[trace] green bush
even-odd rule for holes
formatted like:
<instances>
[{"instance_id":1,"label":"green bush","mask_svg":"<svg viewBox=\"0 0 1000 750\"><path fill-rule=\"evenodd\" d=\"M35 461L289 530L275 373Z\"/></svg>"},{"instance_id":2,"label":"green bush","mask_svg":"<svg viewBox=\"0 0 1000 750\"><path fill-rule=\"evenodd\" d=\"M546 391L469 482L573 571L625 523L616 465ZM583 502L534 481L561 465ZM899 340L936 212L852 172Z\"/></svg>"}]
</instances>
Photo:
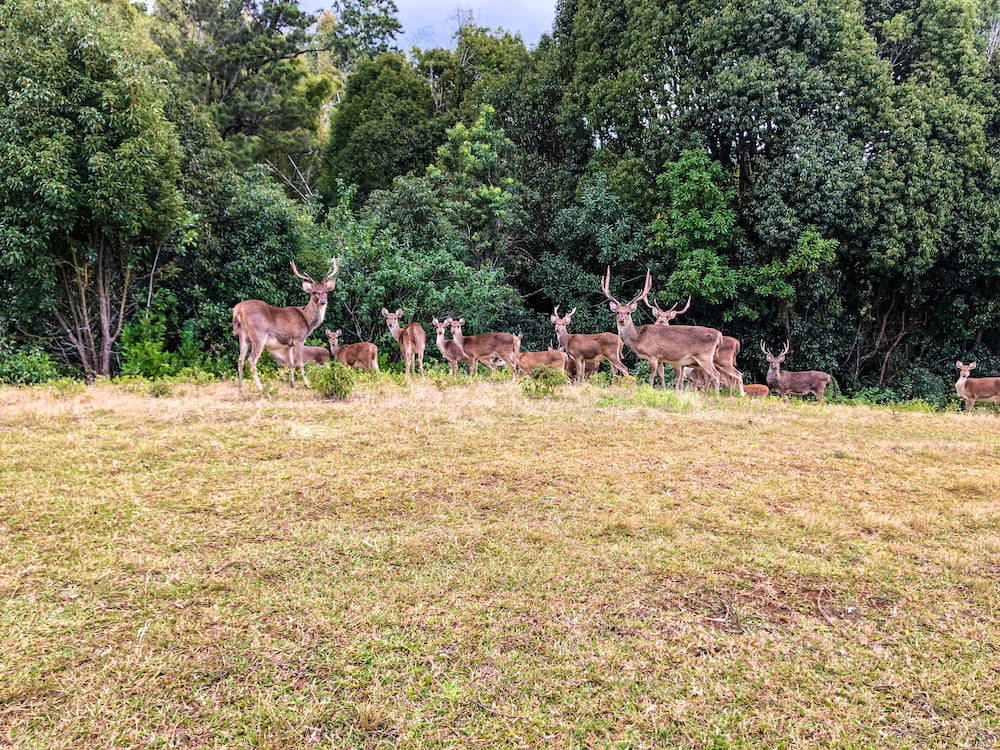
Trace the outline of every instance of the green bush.
<instances>
[{"instance_id":1,"label":"green bush","mask_svg":"<svg viewBox=\"0 0 1000 750\"><path fill-rule=\"evenodd\" d=\"M336 360L332 361L323 366L314 365L307 367L307 376L314 391L322 398L334 400L344 400L349 397L353 389L355 381L353 370Z\"/></svg>"},{"instance_id":2,"label":"green bush","mask_svg":"<svg viewBox=\"0 0 1000 750\"><path fill-rule=\"evenodd\" d=\"M527 396L533 398L551 397L557 393L559 388L568 382L564 371L544 365L533 370L530 377L522 378L520 382L522 392Z\"/></svg>"},{"instance_id":3,"label":"green bush","mask_svg":"<svg viewBox=\"0 0 1000 750\"><path fill-rule=\"evenodd\" d=\"M31 346L16 348L7 343L0 343L0 382L18 385L44 383L55 379L60 376L59 368L50 355L38 346Z\"/></svg>"}]
</instances>

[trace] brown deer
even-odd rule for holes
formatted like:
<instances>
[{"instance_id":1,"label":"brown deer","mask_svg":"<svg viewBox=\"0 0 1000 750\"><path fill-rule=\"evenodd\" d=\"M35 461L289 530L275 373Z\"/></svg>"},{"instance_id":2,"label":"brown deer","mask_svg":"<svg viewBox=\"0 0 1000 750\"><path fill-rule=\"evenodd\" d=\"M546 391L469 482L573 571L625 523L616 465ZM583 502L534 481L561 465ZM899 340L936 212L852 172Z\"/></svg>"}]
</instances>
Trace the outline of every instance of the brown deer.
<instances>
[{"instance_id":1,"label":"brown deer","mask_svg":"<svg viewBox=\"0 0 1000 750\"><path fill-rule=\"evenodd\" d=\"M305 364L312 364L323 365L330 361L331 355L326 347L303 345L303 355ZM268 350L272 358L279 367L288 368L290 382L294 385L294 369L291 365L289 354L289 349L282 349Z\"/></svg>"},{"instance_id":2,"label":"brown deer","mask_svg":"<svg viewBox=\"0 0 1000 750\"><path fill-rule=\"evenodd\" d=\"M445 339L445 331L451 324L452 320L450 317L440 322L436 317L432 319L432 324L436 330L436 346L444 358L449 364L452 376L458 376L458 362L469 362L469 358L456 341Z\"/></svg>"},{"instance_id":3,"label":"brown deer","mask_svg":"<svg viewBox=\"0 0 1000 750\"><path fill-rule=\"evenodd\" d=\"M824 399L824 390L830 384L831 376L827 373L819 371L802 371L798 372L784 371L780 369L789 350L790 343L787 339L782 352L775 356L767 348L762 340L760 346L767 359L769 367L766 379L767 385L783 399L790 395L803 396L812 393L821 403Z\"/></svg>"},{"instance_id":4,"label":"brown deer","mask_svg":"<svg viewBox=\"0 0 1000 750\"><path fill-rule=\"evenodd\" d=\"M642 292L627 303L621 303L610 294L610 267L601 283L601 291L609 301L609 307L615 314L619 334L624 342L640 357L649 363L649 380L651 388L658 371L663 388L665 384L663 371L659 367L660 363L669 364L674 368L676 376L675 388L681 388L681 367L686 366L698 366L703 370L713 388L718 389L720 380L718 371L713 362L722 340L722 333L715 329L701 326L651 325L635 326L632 320L638 301L648 294L652 282L648 270Z\"/></svg>"},{"instance_id":5,"label":"brown deer","mask_svg":"<svg viewBox=\"0 0 1000 750\"><path fill-rule=\"evenodd\" d=\"M766 385L760 384L746 384L744 386L745 396L752 398L764 398L768 396L770 392L770 388Z\"/></svg>"},{"instance_id":6,"label":"brown deer","mask_svg":"<svg viewBox=\"0 0 1000 750\"><path fill-rule=\"evenodd\" d=\"M545 351L533 352L519 352L518 369L523 374L529 374L542 367L548 367L566 373L569 358L565 352L551 349Z\"/></svg>"},{"instance_id":7,"label":"brown deer","mask_svg":"<svg viewBox=\"0 0 1000 750\"><path fill-rule=\"evenodd\" d=\"M623 343L621 337L616 334L608 332L595 334L568 334L568 326L577 308L573 309L563 317L558 316L559 306L556 306L549 320L554 324L557 341L569 358L569 366L567 374L580 380L597 372L600 362L607 360L614 374L624 376L630 374L621 360ZM588 370L592 364L593 370Z\"/></svg>"},{"instance_id":8,"label":"brown deer","mask_svg":"<svg viewBox=\"0 0 1000 750\"><path fill-rule=\"evenodd\" d=\"M286 350L289 369L298 367L305 385L309 385L304 369L305 359L303 349L305 340L324 320L327 302L327 293L335 287L334 277L339 269L338 259L333 259L333 268L319 283L306 275L299 273L293 260L290 265L294 274L303 280L302 289L311 296L306 306L277 308L258 300L245 300L234 306L232 315L233 333L239 338L238 383L242 390L244 364L249 352L249 361L252 374L258 389L263 390L257 370L258 359L265 348L272 352Z\"/></svg>"},{"instance_id":9,"label":"brown deer","mask_svg":"<svg viewBox=\"0 0 1000 750\"><path fill-rule=\"evenodd\" d=\"M722 341L713 363L719 372L722 384L729 388L739 389L740 394L745 396L742 373L736 368L736 359L741 347L739 340L729 336L723 335ZM676 304L668 310L664 310L649 301L648 294L642 298L654 317L654 325L669 325L676 316L689 310L691 299L690 295L685 306L680 310L675 310ZM707 387L707 379L699 368L687 368L687 372L682 372L682 379L687 376L695 387ZM663 380L662 363L659 375Z\"/></svg>"},{"instance_id":10,"label":"brown deer","mask_svg":"<svg viewBox=\"0 0 1000 750\"><path fill-rule=\"evenodd\" d=\"M467 336L462 333L462 327L465 323L464 317L457 320L449 319L448 323L454 340L469 359L470 374L476 374L479 361L483 362L492 373L497 369L492 359L498 358L504 362L510 370L515 380L517 376L517 366L520 342L519 338L512 334L499 332Z\"/></svg>"},{"instance_id":11,"label":"brown deer","mask_svg":"<svg viewBox=\"0 0 1000 750\"><path fill-rule=\"evenodd\" d=\"M394 339L399 345L404 363L406 377L410 376L414 361L418 364L421 377L424 373L423 366L423 360L426 343L426 335L421 325L416 322L411 322L402 328L399 323L402 315L402 310L398 309L392 314L386 308L382 308L381 313L386 319L389 330Z\"/></svg>"},{"instance_id":12,"label":"brown deer","mask_svg":"<svg viewBox=\"0 0 1000 750\"><path fill-rule=\"evenodd\" d=\"M956 366L959 371L959 377L955 384L956 391L960 397L964 399L966 411L971 413L977 401L988 401L1000 406L1000 377L972 378L968 377L972 369L976 368L976 362L967 364L957 361Z\"/></svg>"},{"instance_id":13,"label":"brown deer","mask_svg":"<svg viewBox=\"0 0 1000 750\"><path fill-rule=\"evenodd\" d=\"M378 356L378 350L375 344L368 342L355 343L339 346L339 339L342 334L342 328L334 332L326 329L329 345L329 353L345 366L369 372L379 373Z\"/></svg>"}]
</instances>

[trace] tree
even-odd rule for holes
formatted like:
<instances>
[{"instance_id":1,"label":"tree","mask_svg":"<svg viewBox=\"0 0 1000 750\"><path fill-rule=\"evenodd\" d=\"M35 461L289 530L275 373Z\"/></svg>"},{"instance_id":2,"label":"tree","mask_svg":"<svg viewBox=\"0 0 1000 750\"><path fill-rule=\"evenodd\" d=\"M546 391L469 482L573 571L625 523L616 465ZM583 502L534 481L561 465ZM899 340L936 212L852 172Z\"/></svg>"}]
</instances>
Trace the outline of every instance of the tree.
<instances>
[{"instance_id":1,"label":"tree","mask_svg":"<svg viewBox=\"0 0 1000 750\"><path fill-rule=\"evenodd\" d=\"M110 10L69 0L0 5L0 183L3 193L0 203L0 270L16 285L15 305L36 305L50 312L61 343L88 374L110 375L114 345L133 308L133 285L153 275L158 250L183 222L183 204L176 188L180 153L174 129L162 112L168 95L157 68L129 52L144 45Z\"/></svg>"}]
</instances>

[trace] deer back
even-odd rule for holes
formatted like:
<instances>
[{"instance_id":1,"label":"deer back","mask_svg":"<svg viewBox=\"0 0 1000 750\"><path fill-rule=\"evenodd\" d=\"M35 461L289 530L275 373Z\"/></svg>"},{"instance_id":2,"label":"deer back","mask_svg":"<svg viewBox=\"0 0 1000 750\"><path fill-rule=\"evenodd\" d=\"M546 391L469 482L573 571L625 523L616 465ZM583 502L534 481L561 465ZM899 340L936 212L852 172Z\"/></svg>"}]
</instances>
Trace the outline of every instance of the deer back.
<instances>
[{"instance_id":1,"label":"deer back","mask_svg":"<svg viewBox=\"0 0 1000 750\"><path fill-rule=\"evenodd\" d=\"M709 362L713 361L722 343L722 334L717 329L699 326L672 325L668 326L645 325L634 327L635 334L626 342L637 355L643 358L654 356L660 361L674 365L694 364L699 359Z\"/></svg>"},{"instance_id":2,"label":"deer back","mask_svg":"<svg viewBox=\"0 0 1000 750\"><path fill-rule=\"evenodd\" d=\"M361 342L344 345L340 347L337 354L338 361L346 366L360 369L369 370L373 369L378 357L378 351L376 345L369 342Z\"/></svg>"},{"instance_id":3,"label":"deer back","mask_svg":"<svg viewBox=\"0 0 1000 750\"><path fill-rule=\"evenodd\" d=\"M568 358L566 353L554 350L549 350L538 352L520 352L518 365L521 370L525 372L530 372L537 368L544 366L552 367L554 369L566 371Z\"/></svg>"}]
</instances>

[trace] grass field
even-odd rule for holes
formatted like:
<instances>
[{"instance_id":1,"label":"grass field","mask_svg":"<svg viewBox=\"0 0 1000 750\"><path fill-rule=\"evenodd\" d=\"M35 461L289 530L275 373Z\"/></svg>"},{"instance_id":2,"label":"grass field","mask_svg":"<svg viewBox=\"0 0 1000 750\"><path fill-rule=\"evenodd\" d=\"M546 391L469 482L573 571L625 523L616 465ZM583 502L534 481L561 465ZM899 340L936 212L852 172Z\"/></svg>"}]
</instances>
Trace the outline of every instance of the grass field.
<instances>
[{"instance_id":1,"label":"grass field","mask_svg":"<svg viewBox=\"0 0 1000 750\"><path fill-rule=\"evenodd\" d=\"M1000 419L994 410L936 414L842 405L684 396L632 388L565 387L557 398L527 399L516 384L486 381L443 388L418 378L409 386L384 378L363 384L347 402L326 402L283 386L267 397L240 394L234 383L172 386L156 398L141 389L104 384L81 389L0 389L0 746L18 748L989 748L1000 743Z\"/></svg>"}]
</instances>

